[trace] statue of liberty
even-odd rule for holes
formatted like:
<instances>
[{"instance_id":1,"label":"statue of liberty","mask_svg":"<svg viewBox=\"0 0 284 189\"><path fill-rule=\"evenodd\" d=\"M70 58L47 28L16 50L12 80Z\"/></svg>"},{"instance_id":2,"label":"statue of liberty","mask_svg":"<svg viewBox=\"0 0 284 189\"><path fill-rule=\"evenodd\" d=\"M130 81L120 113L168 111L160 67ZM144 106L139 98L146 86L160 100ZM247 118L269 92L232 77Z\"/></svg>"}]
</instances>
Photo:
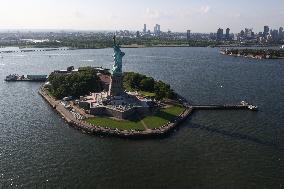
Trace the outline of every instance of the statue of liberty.
<instances>
[{"instance_id":1,"label":"statue of liberty","mask_svg":"<svg viewBox=\"0 0 284 189\"><path fill-rule=\"evenodd\" d=\"M112 70L112 75L122 75L122 59L125 54L125 53L120 50L120 46L117 44L116 43L116 36L114 36L113 39L113 48L114 52L113 56L114 60L114 64Z\"/></svg>"}]
</instances>

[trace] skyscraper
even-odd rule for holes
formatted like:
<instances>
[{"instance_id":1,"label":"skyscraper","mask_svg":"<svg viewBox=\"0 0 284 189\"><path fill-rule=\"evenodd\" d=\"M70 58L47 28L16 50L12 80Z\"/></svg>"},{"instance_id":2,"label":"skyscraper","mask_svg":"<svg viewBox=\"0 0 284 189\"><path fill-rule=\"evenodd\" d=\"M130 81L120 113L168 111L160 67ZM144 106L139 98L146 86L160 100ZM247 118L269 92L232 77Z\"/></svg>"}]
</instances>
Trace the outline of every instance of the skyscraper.
<instances>
[{"instance_id":1,"label":"skyscraper","mask_svg":"<svg viewBox=\"0 0 284 189\"><path fill-rule=\"evenodd\" d=\"M269 35L269 26L264 26L264 29L263 36L266 37Z\"/></svg>"},{"instance_id":2,"label":"skyscraper","mask_svg":"<svg viewBox=\"0 0 284 189\"><path fill-rule=\"evenodd\" d=\"M224 36L223 31L223 29L219 28L217 31L217 40L220 41L223 39L223 34Z\"/></svg>"},{"instance_id":3,"label":"skyscraper","mask_svg":"<svg viewBox=\"0 0 284 189\"><path fill-rule=\"evenodd\" d=\"M143 33L145 34L147 32L147 28L146 24L144 24Z\"/></svg>"},{"instance_id":4,"label":"skyscraper","mask_svg":"<svg viewBox=\"0 0 284 189\"><path fill-rule=\"evenodd\" d=\"M271 34L273 42L274 41L278 41L279 37L279 35L278 30L272 30Z\"/></svg>"},{"instance_id":5,"label":"skyscraper","mask_svg":"<svg viewBox=\"0 0 284 189\"><path fill-rule=\"evenodd\" d=\"M226 35L225 36L226 40L230 40L230 28L227 28L226 31Z\"/></svg>"},{"instance_id":6,"label":"skyscraper","mask_svg":"<svg viewBox=\"0 0 284 189\"><path fill-rule=\"evenodd\" d=\"M187 40L189 41L190 40L191 30L187 30Z\"/></svg>"},{"instance_id":7,"label":"skyscraper","mask_svg":"<svg viewBox=\"0 0 284 189\"><path fill-rule=\"evenodd\" d=\"M136 33L136 37L138 38L141 37L140 32L138 30Z\"/></svg>"},{"instance_id":8,"label":"skyscraper","mask_svg":"<svg viewBox=\"0 0 284 189\"><path fill-rule=\"evenodd\" d=\"M245 28L245 37L248 39L250 39L254 37L254 33L252 28Z\"/></svg>"},{"instance_id":9,"label":"skyscraper","mask_svg":"<svg viewBox=\"0 0 284 189\"><path fill-rule=\"evenodd\" d=\"M284 39L284 36L283 27L280 27L279 30L279 38L280 40Z\"/></svg>"},{"instance_id":10,"label":"skyscraper","mask_svg":"<svg viewBox=\"0 0 284 189\"><path fill-rule=\"evenodd\" d=\"M154 33L155 35L159 35L160 33L160 25L158 24L156 24L154 28Z\"/></svg>"}]
</instances>

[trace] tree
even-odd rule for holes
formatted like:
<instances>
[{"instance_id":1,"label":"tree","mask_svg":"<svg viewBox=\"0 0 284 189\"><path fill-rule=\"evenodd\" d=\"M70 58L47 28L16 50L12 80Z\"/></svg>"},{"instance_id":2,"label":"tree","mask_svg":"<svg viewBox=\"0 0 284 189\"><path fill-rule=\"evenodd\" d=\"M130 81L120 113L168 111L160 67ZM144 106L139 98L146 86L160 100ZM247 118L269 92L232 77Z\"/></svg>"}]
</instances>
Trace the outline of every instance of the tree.
<instances>
[{"instance_id":1,"label":"tree","mask_svg":"<svg viewBox=\"0 0 284 189\"><path fill-rule=\"evenodd\" d=\"M143 91L147 91L152 92L154 91L154 87L155 83L154 79L150 77L147 77L143 78L140 82L140 87L141 87Z\"/></svg>"},{"instance_id":2,"label":"tree","mask_svg":"<svg viewBox=\"0 0 284 189\"><path fill-rule=\"evenodd\" d=\"M87 67L87 68L81 71L72 73L65 74L61 74L53 73L49 76L49 81L51 85L50 92L53 96L59 99L64 97L67 96L71 96L78 97L87 94L91 92L97 92L101 91L102 87L101 81L99 79L95 70L89 67Z\"/></svg>"},{"instance_id":3,"label":"tree","mask_svg":"<svg viewBox=\"0 0 284 189\"><path fill-rule=\"evenodd\" d=\"M160 100L164 98L175 99L176 97L176 95L169 85L161 81L155 81L152 77L148 77L144 75L138 73L130 72L125 72L123 77L123 81L124 85L127 89L134 90L149 92L154 92L156 95L156 99Z\"/></svg>"}]
</instances>

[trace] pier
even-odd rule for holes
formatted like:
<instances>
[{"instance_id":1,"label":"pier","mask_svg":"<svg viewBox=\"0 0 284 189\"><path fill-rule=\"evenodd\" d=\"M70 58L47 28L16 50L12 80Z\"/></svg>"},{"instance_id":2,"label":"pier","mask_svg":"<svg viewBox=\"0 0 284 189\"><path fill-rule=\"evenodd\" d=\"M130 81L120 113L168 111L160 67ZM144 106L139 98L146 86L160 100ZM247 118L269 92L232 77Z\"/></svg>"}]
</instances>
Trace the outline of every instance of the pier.
<instances>
[{"instance_id":1,"label":"pier","mask_svg":"<svg viewBox=\"0 0 284 189\"><path fill-rule=\"evenodd\" d=\"M242 101L240 104L236 105L192 105L192 109L195 110L248 110L257 111L258 109L258 107L247 103L248 102Z\"/></svg>"},{"instance_id":2,"label":"pier","mask_svg":"<svg viewBox=\"0 0 284 189\"><path fill-rule=\"evenodd\" d=\"M36 82L46 82L48 78L48 76L46 75L27 75L26 77L23 75L13 74L11 74L5 77L4 81L9 82L23 81Z\"/></svg>"}]
</instances>

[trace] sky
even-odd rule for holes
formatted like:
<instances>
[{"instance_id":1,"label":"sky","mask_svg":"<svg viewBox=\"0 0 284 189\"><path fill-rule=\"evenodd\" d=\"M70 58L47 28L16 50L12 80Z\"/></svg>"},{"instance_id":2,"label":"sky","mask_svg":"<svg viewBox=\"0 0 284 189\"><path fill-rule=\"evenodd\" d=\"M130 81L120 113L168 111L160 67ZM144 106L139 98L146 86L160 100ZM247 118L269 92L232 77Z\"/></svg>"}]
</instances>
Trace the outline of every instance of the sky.
<instances>
[{"instance_id":1,"label":"sky","mask_svg":"<svg viewBox=\"0 0 284 189\"><path fill-rule=\"evenodd\" d=\"M147 23L147 29L153 30L154 24L160 24L162 31L184 32L189 29L193 32L204 33L216 32L219 27L226 29L227 27L231 28L231 31L236 33L245 28L252 28L257 32L262 31L264 25L268 25L272 28L277 29L281 26L284 26L284 0L236 0L234 1L228 0L133 0L0 0L0 29L54 29L59 30L63 29L86 30L118 30L125 29L134 31L143 29L143 25Z\"/></svg>"}]
</instances>

